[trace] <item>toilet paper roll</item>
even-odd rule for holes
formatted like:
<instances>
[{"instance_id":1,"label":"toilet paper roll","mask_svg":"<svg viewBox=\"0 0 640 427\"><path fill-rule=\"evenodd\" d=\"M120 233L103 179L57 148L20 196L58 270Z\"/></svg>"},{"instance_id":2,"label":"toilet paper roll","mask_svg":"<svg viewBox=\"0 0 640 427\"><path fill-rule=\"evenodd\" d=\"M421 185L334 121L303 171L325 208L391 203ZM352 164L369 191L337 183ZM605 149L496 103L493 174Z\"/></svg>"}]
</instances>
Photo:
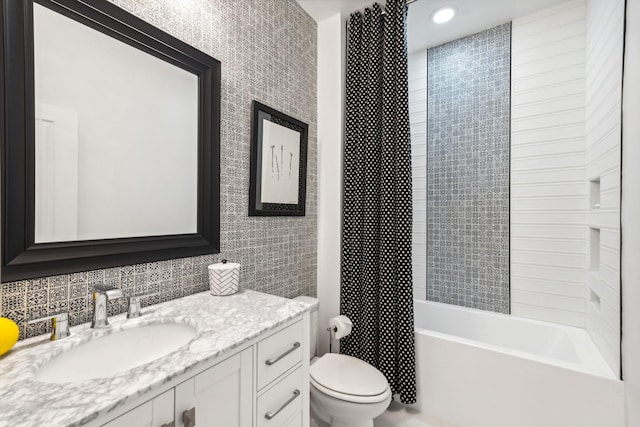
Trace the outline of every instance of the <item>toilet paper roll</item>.
<instances>
[{"instance_id":1,"label":"toilet paper roll","mask_svg":"<svg viewBox=\"0 0 640 427\"><path fill-rule=\"evenodd\" d=\"M340 339L350 334L352 330L353 323L348 317L343 315L338 316L334 317L329 320L329 325L331 332L335 339Z\"/></svg>"}]
</instances>

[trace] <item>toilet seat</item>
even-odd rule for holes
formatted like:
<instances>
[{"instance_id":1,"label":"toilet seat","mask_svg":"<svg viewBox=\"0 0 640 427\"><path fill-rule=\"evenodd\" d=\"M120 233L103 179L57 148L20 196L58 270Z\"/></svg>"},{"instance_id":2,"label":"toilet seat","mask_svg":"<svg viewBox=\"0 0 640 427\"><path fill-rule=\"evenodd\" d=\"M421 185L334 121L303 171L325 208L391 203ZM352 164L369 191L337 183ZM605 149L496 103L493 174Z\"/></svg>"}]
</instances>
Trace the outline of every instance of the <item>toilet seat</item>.
<instances>
[{"instance_id":1,"label":"toilet seat","mask_svg":"<svg viewBox=\"0 0 640 427\"><path fill-rule=\"evenodd\" d=\"M341 400L356 403L380 403L389 397L391 393L388 383L383 374L374 367L363 361L354 357L340 354L327 353L310 366L310 381L313 386L326 395Z\"/></svg>"}]
</instances>

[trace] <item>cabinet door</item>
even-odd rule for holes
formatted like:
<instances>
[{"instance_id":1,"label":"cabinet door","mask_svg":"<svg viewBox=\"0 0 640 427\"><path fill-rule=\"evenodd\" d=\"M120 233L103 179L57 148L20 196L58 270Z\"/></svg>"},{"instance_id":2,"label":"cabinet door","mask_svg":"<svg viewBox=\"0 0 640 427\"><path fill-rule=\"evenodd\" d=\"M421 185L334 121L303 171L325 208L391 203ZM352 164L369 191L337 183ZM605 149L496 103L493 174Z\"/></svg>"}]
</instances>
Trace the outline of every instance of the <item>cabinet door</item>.
<instances>
[{"instance_id":1,"label":"cabinet door","mask_svg":"<svg viewBox=\"0 0 640 427\"><path fill-rule=\"evenodd\" d=\"M166 424L169 425L173 421L174 413L173 404L174 406L174 390L172 389L137 407L115 419L103 425L103 427L160 427Z\"/></svg>"},{"instance_id":2,"label":"cabinet door","mask_svg":"<svg viewBox=\"0 0 640 427\"><path fill-rule=\"evenodd\" d=\"M195 426L200 427L250 427L252 423L253 411L252 392L253 348L248 348L242 352L229 358L176 387L176 410L175 415L176 427L185 427L183 420L184 411L188 411L195 408Z\"/></svg>"}]
</instances>

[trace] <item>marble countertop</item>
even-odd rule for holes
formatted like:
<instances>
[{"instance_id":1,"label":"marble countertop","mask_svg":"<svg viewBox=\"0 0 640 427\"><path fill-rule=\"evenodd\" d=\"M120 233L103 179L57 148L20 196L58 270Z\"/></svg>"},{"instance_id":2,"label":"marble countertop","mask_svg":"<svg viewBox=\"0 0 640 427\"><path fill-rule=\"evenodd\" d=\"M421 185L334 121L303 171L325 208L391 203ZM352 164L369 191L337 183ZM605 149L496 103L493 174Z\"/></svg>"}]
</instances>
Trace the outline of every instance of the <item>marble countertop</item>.
<instances>
[{"instance_id":1,"label":"marble countertop","mask_svg":"<svg viewBox=\"0 0 640 427\"><path fill-rule=\"evenodd\" d=\"M10 351L0 358L0 426L80 426L107 414L126 403L146 393L153 391L174 378L196 369L198 365L215 359L263 333L284 323L310 308L305 304L276 296L248 290L244 290L231 296L217 297L205 292L147 307L142 310L143 315L135 319L127 319L125 314L109 317L110 326L103 329L92 329L86 324L71 328L72 336L52 343L46 335L21 341ZM39 367L60 353L96 337L118 332L131 327L170 322L182 322L194 326L197 331L195 338L186 345L165 356L114 376L71 383L56 384L37 381L34 377Z\"/></svg>"}]
</instances>

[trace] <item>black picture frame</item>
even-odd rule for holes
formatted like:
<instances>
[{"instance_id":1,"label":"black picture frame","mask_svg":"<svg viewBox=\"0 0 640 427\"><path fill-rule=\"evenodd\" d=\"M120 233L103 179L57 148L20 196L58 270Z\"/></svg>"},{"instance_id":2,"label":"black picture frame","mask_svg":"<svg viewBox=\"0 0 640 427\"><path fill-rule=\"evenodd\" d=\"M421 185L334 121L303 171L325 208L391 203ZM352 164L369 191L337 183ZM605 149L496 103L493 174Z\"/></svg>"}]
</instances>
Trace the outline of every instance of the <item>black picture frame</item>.
<instances>
[{"instance_id":1,"label":"black picture frame","mask_svg":"<svg viewBox=\"0 0 640 427\"><path fill-rule=\"evenodd\" d=\"M301 121L254 100L252 106L251 161L250 165L249 216L304 216L306 200L306 180L308 137L308 125ZM298 156L297 201L294 195L289 201L276 200L272 201L264 200L266 196L263 190L269 184L262 181L266 176L273 184L291 178L292 164ZM285 153L282 145L274 139L270 156L263 156L265 145L269 143L266 139L265 122L275 123L277 129L286 128L285 132L292 138L288 140L293 143L293 132L299 133L297 153L293 148ZM274 145L280 144L280 153L274 152ZM277 190L270 193L279 196ZM268 174L262 175L265 170L269 170ZM288 188L293 189L292 183Z\"/></svg>"},{"instance_id":2,"label":"black picture frame","mask_svg":"<svg viewBox=\"0 0 640 427\"><path fill-rule=\"evenodd\" d=\"M213 253L220 251L220 99L221 63L215 59L112 4L101 0L34 0L39 4L165 61L197 75L199 98L198 115L197 232L192 234L151 236L35 244L34 239L35 203L35 136L33 22L33 0L2 0L0 42L0 78L3 82L0 92L3 100L0 104L0 121L2 152L2 253L1 278L4 282L125 265Z\"/></svg>"}]
</instances>

